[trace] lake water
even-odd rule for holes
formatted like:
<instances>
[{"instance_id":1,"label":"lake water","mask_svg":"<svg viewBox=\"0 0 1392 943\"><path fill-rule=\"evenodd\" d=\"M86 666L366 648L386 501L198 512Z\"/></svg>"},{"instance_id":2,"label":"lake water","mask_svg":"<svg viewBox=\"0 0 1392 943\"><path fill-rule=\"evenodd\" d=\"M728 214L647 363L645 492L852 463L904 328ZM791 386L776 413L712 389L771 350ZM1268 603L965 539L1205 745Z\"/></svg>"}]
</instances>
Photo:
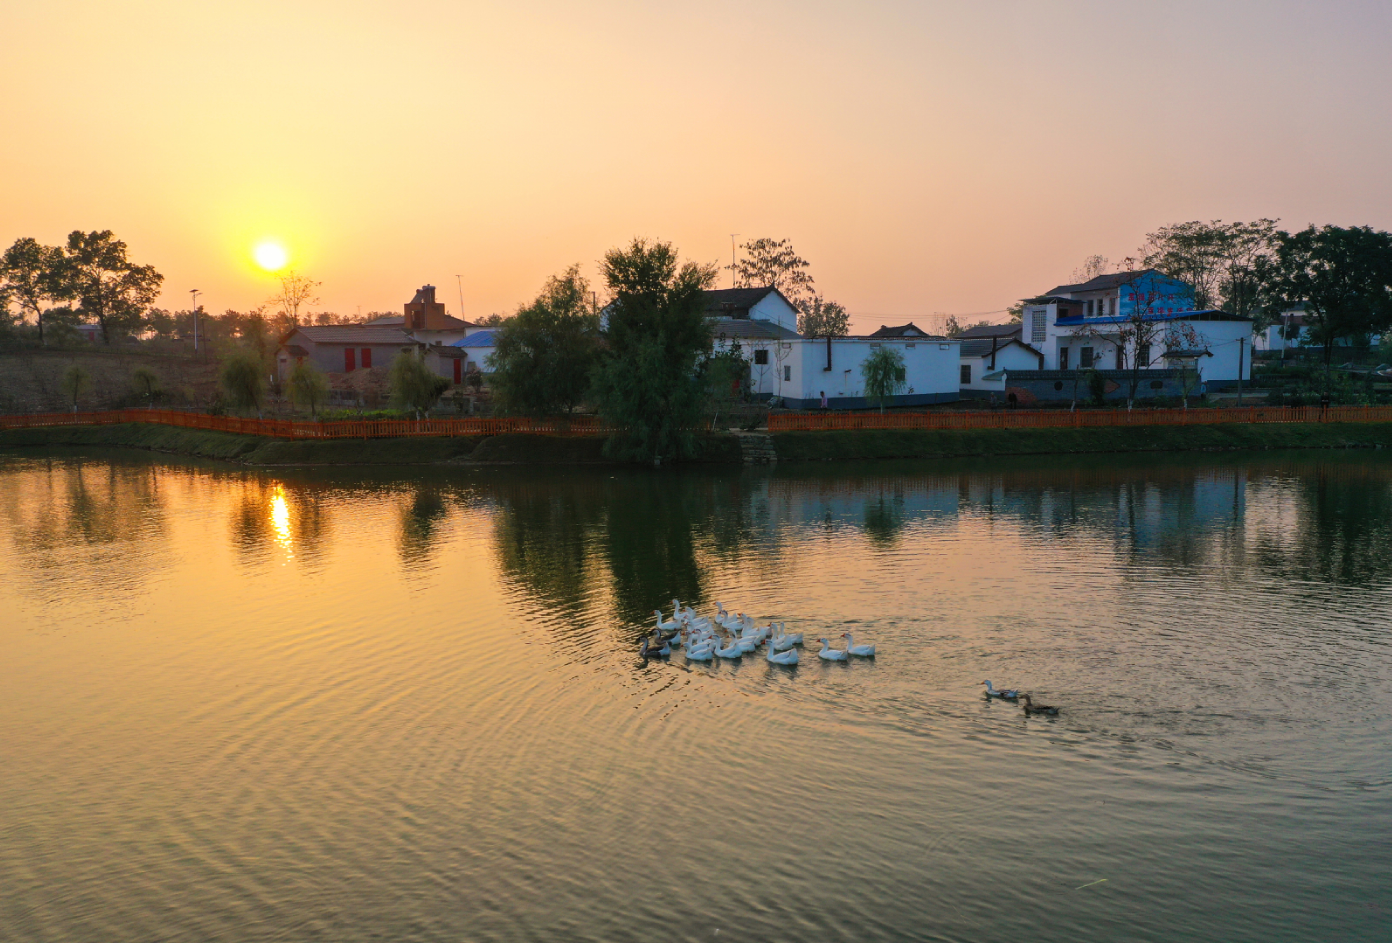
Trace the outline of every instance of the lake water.
<instances>
[{"instance_id":1,"label":"lake water","mask_svg":"<svg viewBox=\"0 0 1392 943\"><path fill-rule=\"evenodd\" d=\"M1342 941L1392 938L1392 460L1367 452L1227 457L1041 459L682 472L491 469L260 472L116 453L0 455L0 939L20 941L717 940ZM677 596L705 611L716 601L815 637L849 632L880 647L875 661L823 664L808 647L801 664L640 662L634 651L652 610ZM1031 690L1064 713L1042 720L982 697L981 679Z\"/></svg>"}]
</instances>

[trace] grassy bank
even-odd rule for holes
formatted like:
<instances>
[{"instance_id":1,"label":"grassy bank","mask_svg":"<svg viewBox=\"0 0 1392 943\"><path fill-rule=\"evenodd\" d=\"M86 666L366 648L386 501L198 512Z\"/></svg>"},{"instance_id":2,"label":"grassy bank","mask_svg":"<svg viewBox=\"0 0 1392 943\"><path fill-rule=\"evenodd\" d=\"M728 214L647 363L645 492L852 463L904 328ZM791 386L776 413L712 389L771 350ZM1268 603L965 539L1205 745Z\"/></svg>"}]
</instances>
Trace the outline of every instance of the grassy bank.
<instances>
[{"instance_id":1,"label":"grassy bank","mask_svg":"<svg viewBox=\"0 0 1392 943\"><path fill-rule=\"evenodd\" d=\"M549 465L606 464L603 437L574 437L513 434L473 437L436 437L320 440L285 440L150 424L127 424L0 430L0 450L63 446L136 448L253 465L412 465L468 462L477 463ZM714 436L703 441L702 462L740 462L739 446L734 436Z\"/></svg>"},{"instance_id":2,"label":"grassy bank","mask_svg":"<svg viewBox=\"0 0 1392 943\"><path fill-rule=\"evenodd\" d=\"M1392 447L1392 423L1233 424L1227 425L1122 427L1063 429L930 430L871 430L774 433L779 461L846 460L972 456L1124 452L1253 450L1319 448L1323 449Z\"/></svg>"}]
</instances>

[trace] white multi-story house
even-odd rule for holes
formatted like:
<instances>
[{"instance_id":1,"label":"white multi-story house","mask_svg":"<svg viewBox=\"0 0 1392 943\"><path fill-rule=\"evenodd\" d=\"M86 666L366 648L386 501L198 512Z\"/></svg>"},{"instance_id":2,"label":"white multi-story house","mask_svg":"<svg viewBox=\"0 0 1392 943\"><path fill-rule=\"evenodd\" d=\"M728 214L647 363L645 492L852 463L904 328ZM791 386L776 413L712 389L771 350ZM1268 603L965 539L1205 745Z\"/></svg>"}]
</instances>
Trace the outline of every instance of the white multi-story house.
<instances>
[{"instance_id":1,"label":"white multi-story house","mask_svg":"<svg viewBox=\"0 0 1392 943\"><path fill-rule=\"evenodd\" d=\"M1144 369L1161 369L1193 365L1210 391L1250 377L1252 320L1217 310L1195 310L1193 289L1183 282L1153 270L1103 275L1081 284L1060 286L1024 304L1021 339L1043 356L1043 370L1123 370L1136 365Z\"/></svg>"}]
</instances>

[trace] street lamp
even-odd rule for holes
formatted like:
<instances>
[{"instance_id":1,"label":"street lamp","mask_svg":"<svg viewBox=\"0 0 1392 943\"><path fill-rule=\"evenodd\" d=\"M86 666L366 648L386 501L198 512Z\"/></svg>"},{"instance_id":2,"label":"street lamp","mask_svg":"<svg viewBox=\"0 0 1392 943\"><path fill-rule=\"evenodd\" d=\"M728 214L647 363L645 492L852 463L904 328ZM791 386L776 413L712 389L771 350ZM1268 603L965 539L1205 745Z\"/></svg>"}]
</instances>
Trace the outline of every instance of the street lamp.
<instances>
[{"instance_id":1,"label":"street lamp","mask_svg":"<svg viewBox=\"0 0 1392 943\"><path fill-rule=\"evenodd\" d=\"M198 327L196 298L201 293L198 289L190 290L191 298L191 312L193 320L194 332L194 345L195 353L197 353L199 348Z\"/></svg>"}]
</instances>

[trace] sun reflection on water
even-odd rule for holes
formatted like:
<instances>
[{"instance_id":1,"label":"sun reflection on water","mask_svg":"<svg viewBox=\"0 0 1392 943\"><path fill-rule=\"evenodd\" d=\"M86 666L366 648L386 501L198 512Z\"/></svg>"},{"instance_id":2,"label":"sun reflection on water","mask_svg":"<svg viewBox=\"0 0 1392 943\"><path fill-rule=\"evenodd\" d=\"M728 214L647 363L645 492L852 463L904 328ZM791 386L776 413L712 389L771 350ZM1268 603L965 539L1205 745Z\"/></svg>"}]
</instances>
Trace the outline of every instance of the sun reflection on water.
<instances>
[{"instance_id":1,"label":"sun reflection on water","mask_svg":"<svg viewBox=\"0 0 1392 943\"><path fill-rule=\"evenodd\" d=\"M283 486L276 485L272 494L270 510L270 520L276 535L275 540L286 552L288 557L294 557L291 537L290 518L290 511L285 495Z\"/></svg>"}]
</instances>

